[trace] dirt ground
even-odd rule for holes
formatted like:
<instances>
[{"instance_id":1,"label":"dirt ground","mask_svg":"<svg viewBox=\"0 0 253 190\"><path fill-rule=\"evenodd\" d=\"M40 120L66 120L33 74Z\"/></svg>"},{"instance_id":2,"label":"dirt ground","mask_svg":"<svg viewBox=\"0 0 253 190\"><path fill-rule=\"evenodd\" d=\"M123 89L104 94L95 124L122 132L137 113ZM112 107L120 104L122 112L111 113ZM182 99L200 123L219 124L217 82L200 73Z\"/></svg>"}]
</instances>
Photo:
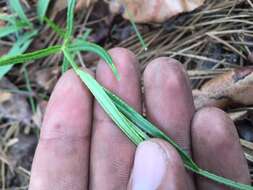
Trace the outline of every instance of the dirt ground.
<instances>
[{"instance_id":1,"label":"dirt ground","mask_svg":"<svg viewBox=\"0 0 253 190\"><path fill-rule=\"evenodd\" d=\"M142 72L151 59L161 56L170 56L182 62L190 77L191 84L193 89L199 89L206 81L232 69L249 66L253 63L247 58L253 50L253 5L250 0L207 0L202 7L192 12L179 15L159 24L150 23L146 24L137 24L139 30L149 48L144 51L130 22L124 19L119 15L111 15L106 2L100 1L86 10L81 11L75 17L75 35L79 36L89 29L93 30L88 39L108 49L117 46L128 48L138 55ZM61 73L60 63L63 59L59 54L21 66L15 66L0 82L0 188L5 189L27 189L30 175L30 169L39 134L43 114L52 89ZM224 108L235 121L248 162L252 172L253 154L253 107L249 105L238 105ZM62 43L62 39L47 26L40 28L40 36L34 40L28 51L36 50L56 44ZM92 53L78 54L78 62L95 71L98 57ZM49 15L59 26L64 27L66 18L66 9L58 10L51 6ZM10 48L13 42L12 36L0 40L0 56L4 55ZM36 1L27 0L26 11L29 19L34 20ZM9 12L6 1L0 0L0 12ZM28 82L24 74L27 70ZM36 109L32 109L34 105Z\"/></svg>"}]
</instances>

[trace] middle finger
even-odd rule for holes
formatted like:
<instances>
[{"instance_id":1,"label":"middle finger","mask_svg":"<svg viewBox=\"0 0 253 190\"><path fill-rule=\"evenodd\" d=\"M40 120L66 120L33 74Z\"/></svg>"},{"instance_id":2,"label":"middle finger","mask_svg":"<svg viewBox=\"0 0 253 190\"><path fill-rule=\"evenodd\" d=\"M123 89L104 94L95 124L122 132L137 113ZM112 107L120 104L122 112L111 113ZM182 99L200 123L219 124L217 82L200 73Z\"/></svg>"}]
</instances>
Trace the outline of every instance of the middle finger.
<instances>
[{"instance_id":1,"label":"middle finger","mask_svg":"<svg viewBox=\"0 0 253 190\"><path fill-rule=\"evenodd\" d=\"M135 148L134 144L123 134L106 114L99 105L95 101L92 137L91 158L91 170L90 174L91 180L90 185L90 189L101 190L99 189L108 190L116 190L126 189L132 165ZM137 61L134 55L128 50L121 48L114 48L110 53L119 72L121 78L119 82L112 73L108 66L103 61L99 64L96 75L96 79L103 85L114 92L136 109L137 111L141 112L141 101L140 84L138 72L136 68Z\"/></svg>"},{"instance_id":2,"label":"middle finger","mask_svg":"<svg viewBox=\"0 0 253 190\"><path fill-rule=\"evenodd\" d=\"M173 59L162 57L164 58L159 58L151 62L147 67L144 74L145 100L148 118L155 124L163 131L167 134L190 154L191 145L190 138L190 126L191 120L195 111L190 87L188 80L184 71L180 63ZM188 189L194 189L193 177L189 174L188 183Z\"/></svg>"}]
</instances>

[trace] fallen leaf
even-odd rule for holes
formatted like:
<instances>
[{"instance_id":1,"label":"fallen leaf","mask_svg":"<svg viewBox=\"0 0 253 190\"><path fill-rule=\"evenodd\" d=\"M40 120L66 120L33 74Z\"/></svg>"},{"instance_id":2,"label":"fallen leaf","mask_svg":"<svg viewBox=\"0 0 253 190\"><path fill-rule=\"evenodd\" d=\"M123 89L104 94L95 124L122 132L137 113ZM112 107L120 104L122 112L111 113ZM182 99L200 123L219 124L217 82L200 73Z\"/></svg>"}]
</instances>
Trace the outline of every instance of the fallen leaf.
<instances>
[{"instance_id":1,"label":"fallen leaf","mask_svg":"<svg viewBox=\"0 0 253 190\"><path fill-rule=\"evenodd\" d=\"M0 82L0 100L1 98L0 105L0 118L4 118L13 121L22 122L28 124L30 123L32 114L28 104L26 100L26 97L20 94L14 93L10 93L1 89L5 89L18 90L17 87L5 78L2 78Z\"/></svg>"},{"instance_id":2,"label":"fallen leaf","mask_svg":"<svg viewBox=\"0 0 253 190\"><path fill-rule=\"evenodd\" d=\"M35 76L35 80L39 85L39 86L43 87L45 90L50 91L51 91L56 83L58 74L58 69L46 68L45 69L41 69L35 72L34 78Z\"/></svg>"},{"instance_id":3,"label":"fallen leaf","mask_svg":"<svg viewBox=\"0 0 253 190\"><path fill-rule=\"evenodd\" d=\"M27 177L31 174L29 172L31 168L32 162L34 155L37 143L38 143L38 138L34 135L25 135L20 133L15 137L19 141L10 147L8 149L7 155L12 167L13 167L14 171L12 171L8 169L5 174L6 186L9 187L13 187L13 184L18 184L21 186L26 186L29 181L29 177ZM21 173L23 175L17 175L17 173Z\"/></svg>"},{"instance_id":4,"label":"fallen leaf","mask_svg":"<svg viewBox=\"0 0 253 190\"><path fill-rule=\"evenodd\" d=\"M76 10L78 11L89 7L97 1L98 0L79 0L77 1Z\"/></svg>"},{"instance_id":5,"label":"fallen leaf","mask_svg":"<svg viewBox=\"0 0 253 190\"><path fill-rule=\"evenodd\" d=\"M32 161L36 146L37 142L37 140L36 136L31 136L20 134L15 139L18 141L9 148L8 155L10 159L15 165L17 168L17 166L21 166L27 169L30 169Z\"/></svg>"},{"instance_id":6,"label":"fallen leaf","mask_svg":"<svg viewBox=\"0 0 253 190\"><path fill-rule=\"evenodd\" d=\"M245 117L248 113L248 111L244 110L241 111L242 110L237 111L228 113L229 116L234 122L239 120Z\"/></svg>"},{"instance_id":7,"label":"fallen leaf","mask_svg":"<svg viewBox=\"0 0 253 190\"><path fill-rule=\"evenodd\" d=\"M253 98L252 100L253 92L253 67L244 67L246 68L237 69L227 72L214 78L207 82L202 86L200 90L193 90L194 102L197 109L207 106L214 106L219 108L224 109L231 106L242 105L253 105Z\"/></svg>"},{"instance_id":8,"label":"fallen leaf","mask_svg":"<svg viewBox=\"0 0 253 190\"><path fill-rule=\"evenodd\" d=\"M62 11L67 8L67 0L58 0L57 2L56 0L51 10L51 17L54 18L57 13ZM89 7L98 0L77 0L76 9L75 7L76 11L80 11Z\"/></svg>"},{"instance_id":9,"label":"fallen leaf","mask_svg":"<svg viewBox=\"0 0 253 190\"><path fill-rule=\"evenodd\" d=\"M118 13L122 14L124 18L129 19L133 18L132 19L136 22L140 23L157 22L162 22L172 17L184 12L188 12L193 10L199 7L203 4L205 0L113 0L110 4L110 10L114 13Z\"/></svg>"},{"instance_id":10,"label":"fallen leaf","mask_svg":"<svg viewBox=\"0 0 253 190\"><path fill-rule=\"evenodd\" d=\"M249 53L248 59L252 64L253 62L253 51L250 55Z\"/></svg>"},{"instance_id":11,"label":"fallen leaf","mask_svg":"<svg viewBox=\"0 0 253 190\"><path fill-rule=\"evenodd\" d=\"M33 121L37 127L41 128L42 126L43 117L45 113L48 102L44 100L40 102L37 106L36 112L33 116L33 118L32 116Z\"/></svg>"},{"instance_id":12,"label":"fallen leaf","mask_svg":"<svg viewBox=\"0 0 253 190\"><path fill-rule=\"evenodd\" d=\"M11 99L12 95L11 93L7 92L1 92L0 95L0 103L3 103Z\"/></svg>"}]
</instances>

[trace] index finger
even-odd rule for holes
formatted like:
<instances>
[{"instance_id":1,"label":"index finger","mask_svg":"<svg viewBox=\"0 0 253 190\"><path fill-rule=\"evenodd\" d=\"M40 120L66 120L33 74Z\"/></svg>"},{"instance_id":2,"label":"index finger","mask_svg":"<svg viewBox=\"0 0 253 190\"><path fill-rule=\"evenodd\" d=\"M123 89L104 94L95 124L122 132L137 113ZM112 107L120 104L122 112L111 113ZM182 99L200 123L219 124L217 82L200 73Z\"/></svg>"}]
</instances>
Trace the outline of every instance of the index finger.
<instances>
[{"instance_id":1,"label":"index finger","mask_svg":"<svg viewBox=\"0 0 253 190\"><path fill-rule=\"evenodd\" d=\"M73 71L69 71L64 74L58 82L50 98L44 119L40 138L33 163L30 185L29 189L34 190L54 189L55 190L81 190L88 189L89 150L90 144L90 138L92 114L92 97L88 89L83 84Z\"/></svg>"}]
</instances>

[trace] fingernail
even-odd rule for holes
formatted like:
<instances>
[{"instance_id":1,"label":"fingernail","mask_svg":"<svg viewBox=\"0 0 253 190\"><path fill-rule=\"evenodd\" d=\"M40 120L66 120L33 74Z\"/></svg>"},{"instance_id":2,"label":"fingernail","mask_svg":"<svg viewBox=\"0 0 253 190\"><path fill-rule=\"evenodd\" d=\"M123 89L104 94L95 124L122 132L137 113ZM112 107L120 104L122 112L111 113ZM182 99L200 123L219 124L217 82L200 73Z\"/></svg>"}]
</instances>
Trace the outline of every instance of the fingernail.
<instances>
[{"instance_id":1,"label":"fingernail","mask_svg":"<svg viewBox=\"0 0 253 190\"><path fill-rule=\"evenodd\" d=\"M164 150L157 144L153 142L147 141L148 142L144 142L139 145L136 152L134 164L132 176L132 190L154 190L158 188L161 183L166 171L166 154Z\"/></svg>"}]
</instances>

